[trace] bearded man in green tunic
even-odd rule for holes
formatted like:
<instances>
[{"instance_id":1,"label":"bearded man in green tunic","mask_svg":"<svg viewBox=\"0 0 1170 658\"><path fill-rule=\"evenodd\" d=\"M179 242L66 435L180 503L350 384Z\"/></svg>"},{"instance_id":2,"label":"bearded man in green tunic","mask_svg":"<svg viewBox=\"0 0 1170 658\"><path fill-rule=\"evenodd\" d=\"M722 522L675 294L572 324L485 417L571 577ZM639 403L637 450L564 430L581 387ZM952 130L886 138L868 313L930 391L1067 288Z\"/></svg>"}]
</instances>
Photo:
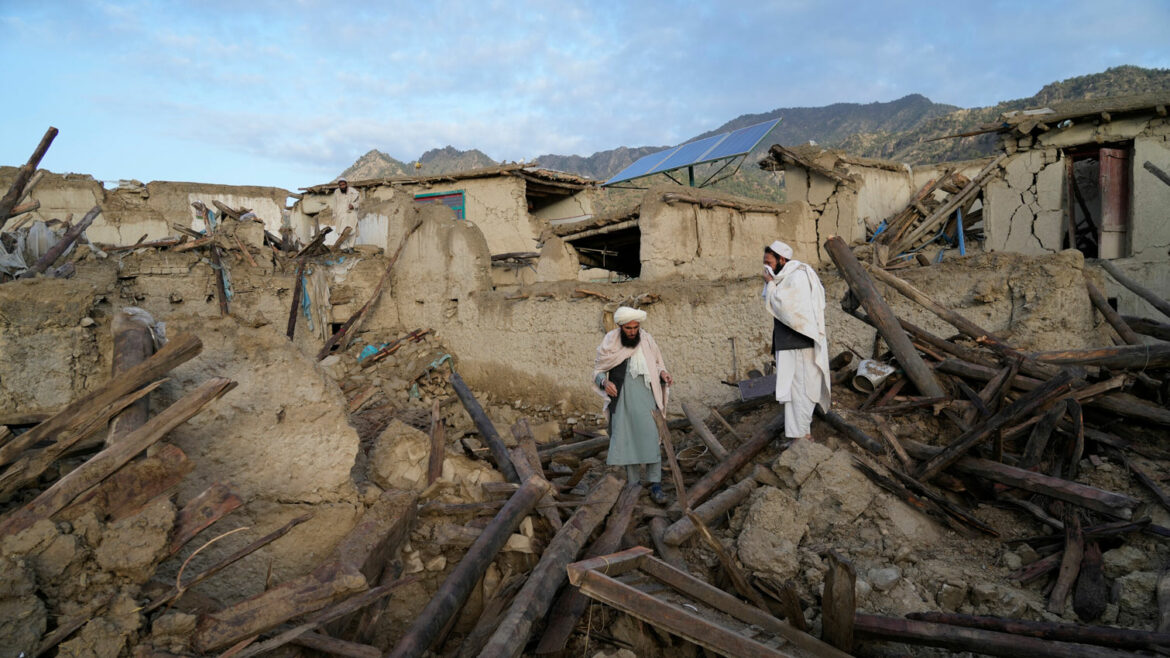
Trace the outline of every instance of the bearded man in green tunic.
<instances>
[{"instance_id":1,"label":"bearded man in green tunic","mask_svg":"<svg viewBox=\"0 0 1170 658\"><path fill-rule=\"evenodd\" d=\"M650 334L640 327L647 316L645 311L622 306L616 310L613 317L618 327L606 334L598 348L594 369L593 382L597 392L607 400L605 410L609 420L610 442L606 464L626 467L627 479L630 483L640 482L640 469L645 468L652 500L661 506L668 500L661 488L662 473L658 431L653 416L655 410L662 412L665 408L673 378L666 370L659 348Z\"/></svg>"}]
</instances>

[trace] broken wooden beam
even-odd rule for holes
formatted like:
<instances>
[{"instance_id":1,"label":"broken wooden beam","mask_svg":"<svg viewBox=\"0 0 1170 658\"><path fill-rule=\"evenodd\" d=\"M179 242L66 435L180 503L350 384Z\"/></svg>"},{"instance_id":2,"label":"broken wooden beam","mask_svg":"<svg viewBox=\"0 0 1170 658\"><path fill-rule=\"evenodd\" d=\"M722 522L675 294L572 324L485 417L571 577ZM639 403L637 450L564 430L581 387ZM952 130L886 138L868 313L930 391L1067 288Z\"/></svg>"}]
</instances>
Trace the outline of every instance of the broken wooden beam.
<instances>
[{"instance_id":1,"label":"broken wooden beam","mask_svg":"<svg viewBox=\"0 0 1170 658\"><path fill-rule=\"evenodd\" d=\"M1120 268L1110 260L1104 259L1095 261L1104 269L1120 284L1139 296L1164 315L1170 318L1170 302L1122 272Z\"/></svg>"},{"instance_id":2,"label":"broken wooden beam","mask_svg":"<svg viewBox=\"0 0 1170 658\"><path fill-rule=\"evenodd\" d=\"M945 392L936 380L932 371L923 361L898 322L897 318L882 297L871 279L846 243L839 237L834 236L825 242L824 247L846 280L853 293L865 309L868 316L874 323L908 377L924 396L944 396Z\"/></svg>"},{"instance_id":3,"label":"broken wooden beam","mask_svg":"<svg viewBox=\"0 0 1170 658\"><path fill-rule=\"evenodd\" d=\"M427 486L432 485L441 477L446 453L445 425L440 408L441 402L437 397L433 402L432 406L430 430L430 447L427 472Z\"/></svg>"},{"instance_id":4,"label":"broken wooden beam","mask_svg":"<svg viewBox=\"0 0 1170 658\"><path fill-rule=\"evenodd\" d=\"M290 312L286 328L286 336L291 340L294 338L297 321L302 309L302 302L304 275L307 263L307 258L298 259L297 267L294 274L294 280Z\"/></svg>"},{"instance_id":5,"label":"broken wooden beam","mask_svg":"<svg viewBox=\"0 0 1170 658\"><path fill-rule=\"evenodd\" d=\"M1040 621L940 612L919 612L906 615L908 619L1001 632L1047 640L1063 641L1103 646L1117 649L1140 650L1153 650L1159 647L1170 646L1170 633L1103 626L1088 626L1080 624Z\"/></svg>"},{"instance_id":6,"label":"broken wooden beam","mask_svg":"<svg viewBox=\"0 0 1170 658\"><path fill-rule=\"evenodd\" d=\"M1105 367L1113 369L1132 369L1141 370L1149 368L1163 368L1170 367L1170 344L1161 343L1152 345L1131 345L1080 349L1033 352L1029 356L1041 362L1063 365L1075 365Z\"/></svg>"},{"instance_id":7,"label":"broken wooden beam","mask_svg":"<svg viewBox=\"0 0 1170 658\"><path fill-rule=\"evenodd\" d=\"M1091 302L1096 309L1108 323L1118 334L1127 345L1140 345L1144 343L1138 335L1110 305L1102 292L1091 282L1086 279L1085 284Z\"/></svg>"},{"instance_id":8,"label":"broken wooden beam","mask_svg":"<svg viewBox=\"0 0 1170 658\"><path fill-rule=\"evenodd\" d=\"M497 468L509 482L515 483L520 481L505 445L494 425L474 395L458 373L452 370L449 380L454 391L475 424L478 432L487 444L496 463Z\"/></svg>"},{"instance_id":9,"label":"broken wooden beam","mask_svg":"<svg viewBox=\"0 0 1170 658\"><path fill-rule=\"evenodd\" d=\"M509 449L509 455L521 481L526 480L530 477L539 476L543 477L543 471L539 467L539 460L534 468L522 448L516 447ZM537 509L541 516L546 519L554 531L559 530L563 524L557 506L557 502L554 497L552 490L543 496L537 505Z\"/></svg>"},{"instance_id":10,"label":"broken wooden beam","mask_svg":"<svg viewBox=\"0 0 1170 658\"><path fill-rule=\"evenodd\" d=\"M819 407L815 411L816 415L827 423L835 430L862 448L875 455L883 455L884 451L881 443L841 417L837 412L830 410L821 411Z\"/></svg>"},{"instance_id":11,"label":"broken wooden beam","mask_svg":"<svg viewBox=\"0 0 1170 658\"><path fill-rule=\"evenodd\" d=\"M768 445L778 433L782 433L784 426L784 415L782 411L774 416L747 441L730 453L727 458L711 469L689 488L687 494L689 503L693 505L700 503L721 487L725 481L746 465ZM671 509L683 510L682 506L676 502Z\"/></svg>"},{"instance_id":12,"label":"broken wooden beam","mask_svg":"<svg viewBox=\"0 0 1170 658\"><path fill-rule=\"evenodd\" d=\"M692 511L706 524L712 523L717 519L737 506L751 494L757 486L757 482L753 477L749 476L698 506ZM680 546L698 530L688 516L684 516L666 529L663 538L665 543L672 546Z\"/></svg>"},{"instance_id":13,"label":"broken wooden beam","mask_svg":"<svg viewBox=\"0 0 1170 658\"><path fill-rule=\"evenodd\" d=\"M694 432L707 447L717 460L721 461L726 458L728 452L705 424L698 408L688 403L684 402L682 406L684 413L690 421Z\"/></svg>"},{"instance_id":14,"label":"broken wooden beam","mask_svg":"<svg viewBox=\"0 0 1170 658\"><path fill-rule=\"evenodd\" d=\"M40 162L58 133L58 129L50 125L27 162L18 168L12 183L6 193L0 200L0 229L11 215L12 210L19 202L24 193L27 184L35 173Z\"/></svg>"},{"instance_id":15,"label":"broken wooden beam","mask_svg":"<svg viewBox=\"0 0 1170 658\"><path fill-rule=\"evenodd\" d=\"M1084 553L1084 540L1079 516L1075 510L1067 508L1064 517L1065 544L1056 582L1049 596L1047 610L1054 614L1063 615L1067 598L1073 587L1079 573Z\"/></svg>"},{"instance_id":16,"label":"broken wooden beam","mask_svg":"<svg viewBox=\"0 0 1170 658\"><path fill-rule=\"evenodd\" d=\"M509 609L479 655L485 658L515 658L521 655L536 623L545 617L557 591L567 579L566 567L575 560L595 528L601 523L616 501L623 485L612 474L602 479L588 495L586 502L556 534L550 542L524 585L516 595Z\"/></svg>"},{"instance_id":17,"label":"broken wooden beam","mask_svg":"<svg viewBox=\"0 0 1170 658\"><path fill-rule=\"evenodd\" d=\"M919 479L925 481L932 478L967 452L973 447L1012 422L1031 413L1067 392L1071 386L1072 376L1068 371L1063 371L1039 387L1029 392L991 417L967 431L936 455L921 465L915 475Z\"/></svg>"},{"instance_id":18,"label":"broken wooden beam","mask_svg":"<svg viewBox=\"0 0 1170 658\"><path fill-rule=\"evenodd\" d=\"M30 278L43 273L56 262L68 248L72 245L97 217L101 212L101 207L96 205L86 213L78 223L70 227L56 243L51 247L27 270L19 275L19 278Z\"/></svg>"},{"instance_id":19,"label":"broken wooden beam","mask_svg":"<svg viewBox=\"0 0 1170 658\"><path fill-rule=\"evenodd\" d=\"M559 456L571 456L579 458L588 457L608 449L610 441L608 436L599 437L551 447L538 449L539 454L542 464L546 464Z\"/></svg>"},{"instance_id":20,"label":"broken wooden beam","mask_svg":"<svg viewBox=\"0 0 1170 658\"><path fill-rule=\"evenodd\" d=\"M99 520L117 521L135 513L156 497L174 489L194 467L194 463L188 459L181 449L171 443L161 443L153 454L128 464L95 487L80 497L59 513L59 517L71 520L84 513L86 509L94 509Z\"/></svg>"},{"instance_id":21,"label":"broken wooden beam","mask_svg":"<svg viewBox=\"0 0 1170 658\"><path fill-rule=\"evenodd\" d=\"M174 526L174 532L168 550L168 555L173 555L201 531L241 506L244 501L225 484L218 481L190 501L178 512Z\"/></svg>"},{"instance_id":22,"label":"broken wooden beam","mask_svg":"<svg viewBox=\"0 0 1170 658\"><path fill-rule=\"evenodd\" d=\"M1122 315L1122 320L1137 333L1164 341L1170 341L1170 323L1161 322L1143 317L1127 315Z\"/></svg>"},{"instance_id":23,"label":"broken wooden beam","mask_svg":"<svg viewBox=\"0 0 1170 658\"><path fill-rule=\"evenodd\" d=\"M681 469L677 461L669 428L663 415L658 409L654 409L652 414L659 436L660 442L666 455L675 489L676 499L676 505L683 510L689 510L690 506Z\"/></svg>"},{"instance_id":24,"label":"broken wooden beam","mask_svg":"<svg viewBox=\"0 0 1170 658\"><path fill-rule=\"evenodd\" d=\"M1024 656L1040 658L1119 658L1132 655L1126 652L1078 643L1048 640L994 631L861 613L855 613L854 632L862 638L945 648L946 649L1013 658Z\"/></svg>"},{"instance_id":25,"label":"broken wooden beam","mask_svg":"<svg viewBox=\"0 0 1170 658\"><path fill-rule=\"evenodd\" d=\"M148 359L156 350L151 326L153 319L143 315L145 311L121 309L115 315L111 323L113 338L112 376L116 377ZM111 445L143 425L149 417L149 398L144 397L122 411L112 419L105 443Z\"/></svg>"},{"instance_id":26,"label":"broken wooden beam","mask_svg":"<svg viewBox=\"0 0 1170 658\"><path fill-rule=\"evenodd\" d=\"M488 567L524 518L534 509L537 501L552 486L542 478L533 477L526 481L478 537L389 654L387 658L420 657L425 653L454 616L463 606Z\"/></svg>"},{"instance_id":27,"label":"broken wooden beam","mask_svg":"<svg viewBox=\"0 0 1170 658\"><path fill-rule=\"evenodd\" d=\"M856 608L856 596L855 592L856 574L852 564L834 551L828 551L828 570L825 576L823 591L823 622L822 638L831 645L846 652L852 652L854 641L853 625Z\"/></svg>"},{"instance_id":28,"label":"broken wooden beam","mask_svg":"<svg viewBox=\"0 0 1170 658\"><path fill-rule=\"evenodd\" d=\"M40 520L48 518L65 507L80 495L119 469L140 452L164 437L167 433L201 411L203 407L233 389L236 383L224 378L211 378L193 391L184 396L116 445L108 447L63 477L31 501L0 521L0 537L20 531Z\"/></svg>"},{"instance_id":29,"label":"broken wooden beam","mask_svg":"<svg viewBox=\"0 0 1170 658\"><path fill-rule=\"evenodd\" d=\"M539 643L535 650L536 655L563 651L578 621L588 606L588 598L573 588L566 588L552 607L547 625ZM617 552L620 548L622 537L630 526L635 506L642 491L642 486L637 483L630 483L623 487L608 519L604 531L591 545L585 555L586 559Z\"/></svg>"}]
</instances>

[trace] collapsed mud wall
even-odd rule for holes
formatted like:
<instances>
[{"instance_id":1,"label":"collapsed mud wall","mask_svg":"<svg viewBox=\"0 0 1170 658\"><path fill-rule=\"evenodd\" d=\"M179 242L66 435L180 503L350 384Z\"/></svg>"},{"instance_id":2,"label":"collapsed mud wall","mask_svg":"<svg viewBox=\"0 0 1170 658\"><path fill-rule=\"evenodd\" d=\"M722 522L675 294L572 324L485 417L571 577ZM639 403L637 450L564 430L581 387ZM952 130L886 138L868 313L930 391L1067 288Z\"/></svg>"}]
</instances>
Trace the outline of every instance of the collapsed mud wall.
<instances>
[{"instance_id":1,"label":"collapsed mud wall","mask_svg":"<svg viewBox=\"0 0 1170 658\"><path fill-rule=\"evenodd\" d=\"M102 213L86 232L92 242L115 245L132 244L145 235L148 241L174 235L171 222L202 230L202 220L198 220L190 205L197 200L212 208L213 201L219 201L235 209L248 208L264 221L265 229L277 233L281 226L281 214L290 192L280 188L256 186L235 186L180 182L156 181L145 184L135 181L125 181L116 188L107 190L91 176L76 174L57 174L45 171L29 196L29 200L39 202L41 207L29 214L36 220L65 219L71 215L77 221L96 204L102 208ZM0 186L7 188L15 177L16 167L0 167Z\"/></svg>"}]
</instances>

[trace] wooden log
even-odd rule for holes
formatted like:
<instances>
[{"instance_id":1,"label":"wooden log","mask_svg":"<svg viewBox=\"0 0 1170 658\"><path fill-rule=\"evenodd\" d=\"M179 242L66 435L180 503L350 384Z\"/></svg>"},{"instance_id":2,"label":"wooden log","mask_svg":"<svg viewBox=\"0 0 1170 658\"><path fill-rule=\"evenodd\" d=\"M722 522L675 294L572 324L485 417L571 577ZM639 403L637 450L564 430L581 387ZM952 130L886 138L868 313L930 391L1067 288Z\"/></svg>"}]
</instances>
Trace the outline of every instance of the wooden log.
<instances>
[{"instance_id":1,"label":"wooden log","mask_svg":"<svg viewBox=\"0 0 1170 658\"><path fill-rule=\"evenodd\" d=\"M509 455L508 450L491 420L462 378L457 372L452 371L449 378L450 383L457 396L472 419L480 435L487 444L496 463L496 467L505 477L510 482L520 482L519 478Z\"/></svg>"},{"instance_id":2,"label":"wooden log","mask_svg":"<svg viewBox=\"0 0 1170 658\"><path fill-rule=\"evenodd\" d=\"M116 377L148 359L155 351L154 341L151 328L145 318L133 315L121 309L114 317L111 324L113 339L112 377ZM110 425L106 440L106 445L111 445L143 425L149 417L149 399L144 397L116 415Z\"/></svg>"},{"instance_id":3,"label":"wooden log","mask_svg":"<svg viewBox=\"0 0 1170 658\"><path fill-rule=\"evenodd\" d=\"M241 506L244 501L225 484L217 482L190 501L178 512L173 533L167 554L172 556L201 531Z\"/></svg>"},{"instance_id":4,"label":"wooden log","mask_svg":"<svg viewBox=\"0 0 1170 658\"><path fill-rule=\"evenodd\" d=\"M18 169L13 181L5 195L0 200L0 229L10 216L12 210L19 202L24 192L26 187L58 132L55 127L49 127L27 162Z\"/></svg>"},{"instance_id":5,"label":"wooden log","mask_svg":"<svg viewBox=\"0 0 1170 658\"><path fill-rule=\"evenodd\" d=\"M125 251L132 251L140 249L174 247L181 243L182 238L178 237L169 237L156 240L138 243L131 245L120 245L112 246L102 245L103 250L110 253L115 253Z\"/></svg>"},{"instance_id":6,"label":"wooden log","mask_svg":"<svg viewBox=\"0 0 1170 658\"><path fill-rule=\"evenodd\" d=\"M291 341L294 337L296 324L302 308L303 283L304 273L307 263L307 259L303 258L298 261L296 270L294 274L294 281L290 312L287 324L286 335Z\"/></svg>"},{"instance_id":7,"label":"wooden log","mask_svg":"<svg viewBox=\"0 0 1170 658\"><path fill-rule=\"evenodd\" d=\"M15 217L25 213L34 211L39 209L41 205L40 201L32 201L23 203L13 207L10 217Z\"/></svg>"},{"instance_id":8,"label":"wooden log","mask_svg":"<svg viewBox=\"0 0 1170 658\"><path fill-rule=\"evenodd\" d=\"M338 639L321 633L308 631L291 640L291 644L315 650L326 654L348 658L380 658L382 653L377 647L365 644Z\"/></svg>"},{"instance_id":9,"label":"wooden log","mask_svg":"<svg viewBox=\"0 0 1170 658\"><path fill-rule=\"evenodd\" d=\"M706 524L714 523L717 519L737 506L752 493L757 485L757 481L751 476L726 489L694 509L695 514ZM679 546L692 536L697 530L689 516L684 516L666 529L663 538L665 543L672 546Z\"/></svg>"},{"instance_id":10,"label":"wooden log","mask_svg":"<svg viewBox=\"0 0 1170 658\"><path fill-rule=\"evenodd\" d=\"M20 278L30 278L43 273L57 261L63 254L80 236L98 216L101 212L100 206L94 206L78 223L70 227L57 242L44 253L29 269L20 274Z\"/></svg>"},{"instance_id":11,"label":"wooden log","mask_svg":"<svg viewBox=\"0 0 1170 658\"><path fill-rule=\"evenodd\" d=\"M480 654L481 657L516 657L521 655L535 624L545 616L557 591L567 579L566 567L574 561L593 531L607 515L617 499L623 485L614 476L606 476L592 489L585 503L551 540L525 584L517 594L508 613L504 617Z\"/></svg>"},{"instance_id":12,"label":"wooden log","mask_svg":"<svg viewBox=\"0 0 1170 658\"><path fill-rule=\"evenodd\" d=\"M216 293L221 318L230 315L229 301L226 290L226 280L227 272L221 258L220 249L218 245L213 243L210 246L209 252L210 260L215 276Z\"/></svg>"},{"instance_id":13,"label":"wooden log","mask_svg":"<svg viewBox=\"0 0 1170 658\"><path fill-rule=\"evenodd\" d=\"M1105 270L1119 283L1146 301L1165 316L1170 317L1170 302L1155 293L1121 271L1119 267L1110 260L1103 259L1096 262Z\"/></svg>"},{"instance_id":14,"label":"wooden log","mask_svg":"<svg viewBox=\"0 0 1170 658\"><path fill-rule=\"evenodd\" d=\"M1113 451L1113 454L1118 457L1127 468L1135 477L1139 483L1143 485L1166 510L1170 511L1170 495L1160 487L1157 481L1131 460L1122 451Z\"/></svg>"},{"instance_id":15,"label":"wooden log","mask_svg":"<svg viewBox=\"0 0 1170 658\"><path fill-rule=\"evenodd\" d=\"M1132 369L1143 370L1149 368L1161 368L1170 367L1170 344L1161 343L1153 345L1132 345L1083 349L1034 352L1030 356L1042 362L1064 365L1076 365L1106 367L1113 369Z\"/></svg>"},{"instance_id":16,"label":"wooden log","mask_svg":"<svg viewBox=\"0 0 1170 658\"><path fill-rule=\"evenodd\" d=\"M731 437L735 440L737 444L742 443L743 440L734 428L724 417L717 407L712 406L710 409L711 413L724 428Z\"/></svg>"},{"instance_id":17,"label":"wooden log","mask_svg":"<svg viewBox=\"0 0 1170 658\"><path fill-rule=\"evenodd\" d=\"M853 565L834 551L828 551L828 570L825 575L823 594L823 622L822 639L844 652L852 652L854 641L853 627L856 610L855 589L856 575Z\"/></svg>"},{"instance_id":18,"label":"wooden log","mask_svg":"<svg viewBox=\"0 0 1170 658\"><path fill-rule=\"evenodd\" d=\"M682 406L684 413L690 421L694 432L707 447L717 460L721 461L726 458L728 452L711 432L704 422L699 412L698 408L693 405L684 402Z\"/></svg>"},{"instance_id":19,"label":"wooden log","mask_svg":"<svg viewBox=\"0 0 1170 658\"><path fill-rule=\"evenodd\" d=\"M532 511L540 498L551 486L542 478L533 477L526 481L479 536L440 587L389 654L387 658L418 657L425 653L446 625L463 606L471 592L522 520Z\"/></svg>"},{"instance_id":20,"label":"wooden log","mask_svg":"<svg viewBox=\"0 0 1170 658\"><path fill-rule=\"evenodd\" d=\"M836 431L855 443L860 447L875 455L884 455L884 450L880 442L847 421L837 413L831 410L823 411L818 408L815 412L817 416L824 420Z\"/></svg>"},{"instance_id":21,"label":"wooden log","mask_svg":"<svg viewBox=\"0 0 1170 658\"><path fill-rule=\"evenodd\" d=\"M557 457L568 456L583 458L591 456L609 448L610 438L605 436L547 448L538 449L542 464L547 464Z\"/></svg>"},{"instance_id":22,"label":"wooden log","mask_svg":"<svg viewBox=\"0 0 1170 658\"><path fill-rule=\"evenodd\" d=\"M63 477L27 504L10 514L0 522L0 537L18 532L58 512L87 490L118 470L137 454L162 438L170 431L196 414L207 404L231 390L236 384L225 378L211 378L176 402L116 445L108 447L86 462Z\"/></svg>"},{"instance_id":23,"label":"wooden log","mask_svg":"<svg viewBox=\"0 0 1170 658\"><path fill-rule=\"evenodd\" d=\"M1031 392L1029 392L993 416L966 432L936 455L921 465L916 473L918 479L925 481L930 479L961 457L973 447L1010 423L1032 412L1064 394L1069 390L1072 379L1070 372L1063 371Z\"/></svg>"},{"instance_id":24,"label":"wooden log","mask_svg":"<svg viewBox=\"0 0 1170 658\"><path fill-rule=\"evenodd\" d=\"M588 606L588 598L573 588L566 588L552 607L548 624L535 651L536 654L556 653L564 649L578 621ZM622 536L629 527L635 506L642 491L642 487L638 482L624 486L608 519L604 531L592 544L584 556L588 559L617 552L620 548Z\"/></svg>"},{"instance_id":25,"label":"wooden log","mask_svg":"<svg viewBox=\"0 0 1170 658\"><path fill-rule=\"evenodd\" d=\"M72 520L82 515L86 510L93 509L98 519L113 522L134 514L156 497L174 489L195 466L178 447L172 444L164 443L151 455L127 465L80 497L57 515L64 520Z\"/></svg>"},{"instance_id":26,"label":"wooden log","mask_svg":"<svg viewBox=\"0 0 1170 658\"><path fill-rule=\"evenodd\" d=\"M9 463L30 447L48 439L55 439L59 433L72 430L85 421L88 412L110 404L147 384L160 378L167 372L197 355L202 350L202 344L196 336L189 334L182 334L169 342L163 349L142 364L111 380L94 391L73 402L52 417L0 447L0 466Z\"/></svg>"},{"instance_id":27,"label":"wooden log","mask_svg":"<svg viewBox=\"0 0 1170 658\"><path fill-rule=\"evenodd\" d=\"M416 220L405 232L394 254L387 263L386 269L376 285L370 299L343 323L342 327L329 338L317 356L318 360L325 358L338 344L342 344L340 349L345 349L349 344L353 336L360 332L366 315L379 300L385 287L389 282L394 266L401 255L409 239L421 224L421 220Z\"/></svg>"},{"instance_id":28,"label":"wooden log","mask_svg":"<svg viewBox=\"0 0 1170 658\"><path fill-rule=\"evenodd\" d=\"M312 514L306 514L291 520L280 528L260 538L241 549L222 559L210 567L183 582L177 582L177 585L155 599L144 608L144 613L149 613L179 597L191 587L218 573L232 564L283 536L296 526L312 518Z\"/></svg>"},{"instance_id":29,"label":"wooden log","mask_svg":"<svg viewBox=\"0 0 1170 658\"><path fill-rule=\"evenodd\" d=\"M1036 493L1041 494L1106 514L1128 519L1132 517L1132 511L1141 503L1137 499L1121 494L987 460L968 457L963 457L954 463L953 467L958 471ZM941 449L908 440L902 441L909 454L917 459L927 459L939 453Z\"/></svg>"},{"instance_id":30,"label":"wooden log","mask_svg":"<svg viewBox=\"0 0 1170 658\"><path fill-rule=\"evenodd\" d=\"M738 414L746 413L764 406L770 402L774 402L774 398L761 397L746 400L740 399L736 399L720 405L716 409L724 418L729 419ZM684 416L669 421L668 426L673 430L686 431L691 425L690 420Z\"/></svg>"},{"instance_id":31,"label":"wooden log","mask_svg":"<svg viewBox=\"0 0 1170 658\"><path fill-rule=\"evenodd\" d=\"M457 658L473 658L481 652L490 637L495 631L499 621L510 605L513 598L526 579L527 573L522 574L514 574L498 584L484 603L481 614L471 630L462 639L458 648Z\"/></svg>"},{"instance_id":32,"label":"wooden log","mask_svg":"<svg viewBox=\"0 0 1170 658\"><path fill-rule=\"evenodd\" d=\"M1091 282L1086 279L1085 284L1090 299L1093 305L1102 316L1118 334L1127 345L1140 345L1144 343L1136 333L1109 304L1103 293Z\"/></svg>"},{"instance_id":33,"label":"wooden log","mask_svg":"<svg viewBox=\"0 0 1170 658\"><path fill-rule=\"evenodd\" d=\"M1170 645L1170 633L1138 630L1105 626L1088 626L1080 624L1048 622L941 612L919 612L906 615L908 619L932 623L993 631L1046 640L1080 643L1127 650L1150 650Z\"/></svg>"},{"instance_id":34,"label":"wooden log","mask_svg":"<svg viewBox=\"0 0 1170 658\"><path fill-rule=\"evenodd\" d=\"M956 652L967 651L975 653L1013 658L1024 656L1040 658L1119 658L1132 654L1102 647L1069 642L1047 640L1000 632L860 613L856 613L854 620L854 632L862 638L945 648Z\"/></svg>"},{"instance_id":35,"label":"wooden log","mask_svg":"<svg viewBox=\"0 0 1170 658\"><path fill-rule=\"evenodd\" d=\"M176 253L180 253L197 249L209 245L214 241L214 237L206 236L194 239L188 242L185 242L175 246L170 251Z\"/></svg>"},{"instance_id":36,"label":"wooden log","mask_svg":"<svg viewBox=\"0 0 1170 658\"><path fill-rule=\"evenodd\" d=\"M873 416L874 425L890 450L897 458L904 468L912 470L916 467L916 462L908 455L895 434L889 424L883 416Z\"/></svg>"},{"instance_id":37,"label":"wooden log","mask_svg":"<svg viewBox=\"0 0 1170 658\"><path fill-rule=\"evenodd\" d=\"M441 411L441 402L437 397L433 402L432 407L430 431L430 451L428 460L427 481L428 487L436 482L441 476L445 458L446 447L445 432L445 424Z\"/></svg>"},{"instance_id":38,"label":"wooden log","mask_svg":"<svg viewBox=\"0 0 1170 658\"><path fill-rule=\"evenodd\" d=\"M676 493L676 505L684 511L690 509L683 476L677 461L669 429L661 411L655 409L652 413L664 451L666 455Z\"/></svg>"},{"instance_id":39,"label":"wooden log","mask_svg":"<svg viewBox=\"0 0 1170 658\"><path fill-rule=\"evenodd\" d=\"M664 537L669 524L665 518L655 517L650 520L649 529L652 542L655 547L655 552L666 562L675 568L684 572L688 571L688 566L685 558L677 547L665 543Z\"/></svg>"},{"instance_id":40,"label":"wooden log","mask_svg":"<svg viewBox=\"0 0 1170 658\"><path fill-rule=\"evenodd\" d=\"M725 481L750 462L768 445L777 434L783 431L784 423L784 415L781 411L754 433L752 437L729 454L727 458L706 473L692 485L687 494L689 504L699 504L721 487ZM681 506L676 503L671 509L683 510Z\"/></svg>"},{"instance_id":41,"label":"wooden log","mask_svg":"<svg viewBox=\"0 0 1170 658\"><path fill-rule=\"evenodd\" d=\"M1170 634L1170 571L1163 571L1159 577L1156 586L1156 597L1158 609L1157 622L1156 630L1161 633Z\"/></svg>"},{"instance_id":42,"label":"wooden log","mask_svg":"<svg viewBox=\"0 0 1170 658\"><path fill-rule=\"evenodd\" d=\"M1126 315L1121 315L1123 321L1133 329L1137 333L1159 339L1165 341L1170 341L1170 324L1142 317Z\"/></svg>"},{"instance_id":43,"label":"wooden log","mask_svg":"<svg viewBox=\"0 0 1170 658\"><path fill-rule=\"evenodd\" d=\"M559 530L563 525L552 490L543 496L537 505L537 509L541 516L546 519L554 530ZM511 459L517 471L518 476L522 481L537 475L543 477L543 471L532 467L528 457L520 447L508 449Z\"/></svg>"},{"instance_id":44,"label":"wooden log","mask_svg":"<svg viewBox=\"0 0 1170 658\"><path fill-rule=\"evenodd\" d=\"M895 255L900 253L917 242L921 238L934 229L969 198L981 189L984 183L1000 164L1006 159L1008 154L1003 153L990 162L957 194L953 195L906 236L891 244L890 252Z\"/></svg>"},{"instance_id":45,"label":"wooden log","mask_svg":"<svg viewBox=\"0 0 1170 658\"><path fill-rule=\"evenodd\" d=\"M840 237L832 237L824 243L824 247L848 283L852 291L865 309L868 316L876 325L880 334L885 340L910 379L922 394L929 396L942 396L946 393L938 383L929 367L925 364L898 322L897 318L882 298L876 287L850 249Z\"/></svg>"},{"instance_id":46,"label":"wooden log","mask_svg":"<svg viewBox=\"0 0 1170 658\"><path fill-rule=\"evenodd\" d=\"M1089 542L1084 550L1080 572L1076 581L1073 597L1073 610L1082 621L1089 622L1097 620L1104 614L1109 596L1109 588L1103 572L1103 562L1100 548L1097 542Z\"/></svg>"},{"instance_id":47,"label":"wooden log","mask_svg":"<svg viewBox=\"0 0 1170 658\"><path fill-rule=\"evenodd\" d=\"M1020 461L1017 466L1023 469L1029 469L1039 464L1042 458L1050 437L1066 410L1064 405L1057 404L1052 406L1042 417L1033 428L1030 434Z\"/></svg>"},{"instance_id":48,"label":"wooden log","mask_svg":"<svg viewBox=\"0 0 1170 658\"><path fill-rule=\"evenodd\" d=\"M370 604L391 594L393 590L404 584L417 581L419 577L413 576L370 589L326 608L307 618L302 624L281 633L270 639L251 646L235 655L239 658L249 658L278 648L309 632L321 627L332 620L355 613Z\"/></svg>"},{"instance_id":49,"label":"wooden log","mask_svg":"<svg viewBox=\"0 0 1170 658\"><path fill-rule=\"evenodd\" d=\"M1047 606L1047 610L1054 614L1063 615L1067 598L1072 589L1080 569L1084 548L1084 542L1080 520L1078 515L1073 509L1065 514L1064 522L1065 528L1065 545L1056 583L1051 592Z\"/></svg>"}]
</instances>

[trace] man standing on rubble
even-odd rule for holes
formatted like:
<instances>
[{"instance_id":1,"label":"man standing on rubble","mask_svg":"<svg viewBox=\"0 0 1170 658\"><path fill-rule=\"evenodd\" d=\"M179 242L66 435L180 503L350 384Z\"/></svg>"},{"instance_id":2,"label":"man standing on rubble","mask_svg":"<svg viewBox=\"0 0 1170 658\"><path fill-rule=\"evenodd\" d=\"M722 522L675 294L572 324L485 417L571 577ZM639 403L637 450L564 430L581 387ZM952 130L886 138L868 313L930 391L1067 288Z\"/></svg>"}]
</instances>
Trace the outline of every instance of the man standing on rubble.
<instances>
[{"instance_id":1,"label":"man standing on rubble","mask_svg":"<svg viewBox=\"0 0 1170 658\"><path fill-rule=\"evenodd\" d=\"M652 413L664 411L673 379L666 370L659 348L651 335L639 326L648 315L645 311L623 306L615 310L613 318L618 327L606 334L598 348L593 375L593 382L597 393L607 400L605 411L609 418L610 442L606 464L625 466L629 483L640 482L640 469L645 466L652 500L659 505L666 504L667 498L661 487L662 472L658 430Z\"/></svg>"},{"instance_id":2,"label":"man standing on rubble","mask_svg":"<svg viewBox=\"0 0 1170 658\"><path fill-rule=\"evenodd\" d=\"M765 284L763 295L767 309L773 320L771 349L776 365L776 400L784 405L786 437L793 439L811 439L810 427L815 405L827 411L830 405L830 384L824 316L825 292L812 266L793 259L793 249L782 241L776 241L764 248Z\"/></svg>"},{"instance_id":3,"label":"man standing on rubble","mask_svg":"<svg viewBox=\"0 0 1170 658\"><path fill-rule=\"evenodd\" d=\"M350 187L346 179L342 178L338 180L338 186L333 195L333 215L339 237L348 228L352 229L343 244L340 240L336 245L339 248L351 248L356 241L358 226L358 210L360 202L360 193L355 189Z\"/></svg>"}]
</instances>

